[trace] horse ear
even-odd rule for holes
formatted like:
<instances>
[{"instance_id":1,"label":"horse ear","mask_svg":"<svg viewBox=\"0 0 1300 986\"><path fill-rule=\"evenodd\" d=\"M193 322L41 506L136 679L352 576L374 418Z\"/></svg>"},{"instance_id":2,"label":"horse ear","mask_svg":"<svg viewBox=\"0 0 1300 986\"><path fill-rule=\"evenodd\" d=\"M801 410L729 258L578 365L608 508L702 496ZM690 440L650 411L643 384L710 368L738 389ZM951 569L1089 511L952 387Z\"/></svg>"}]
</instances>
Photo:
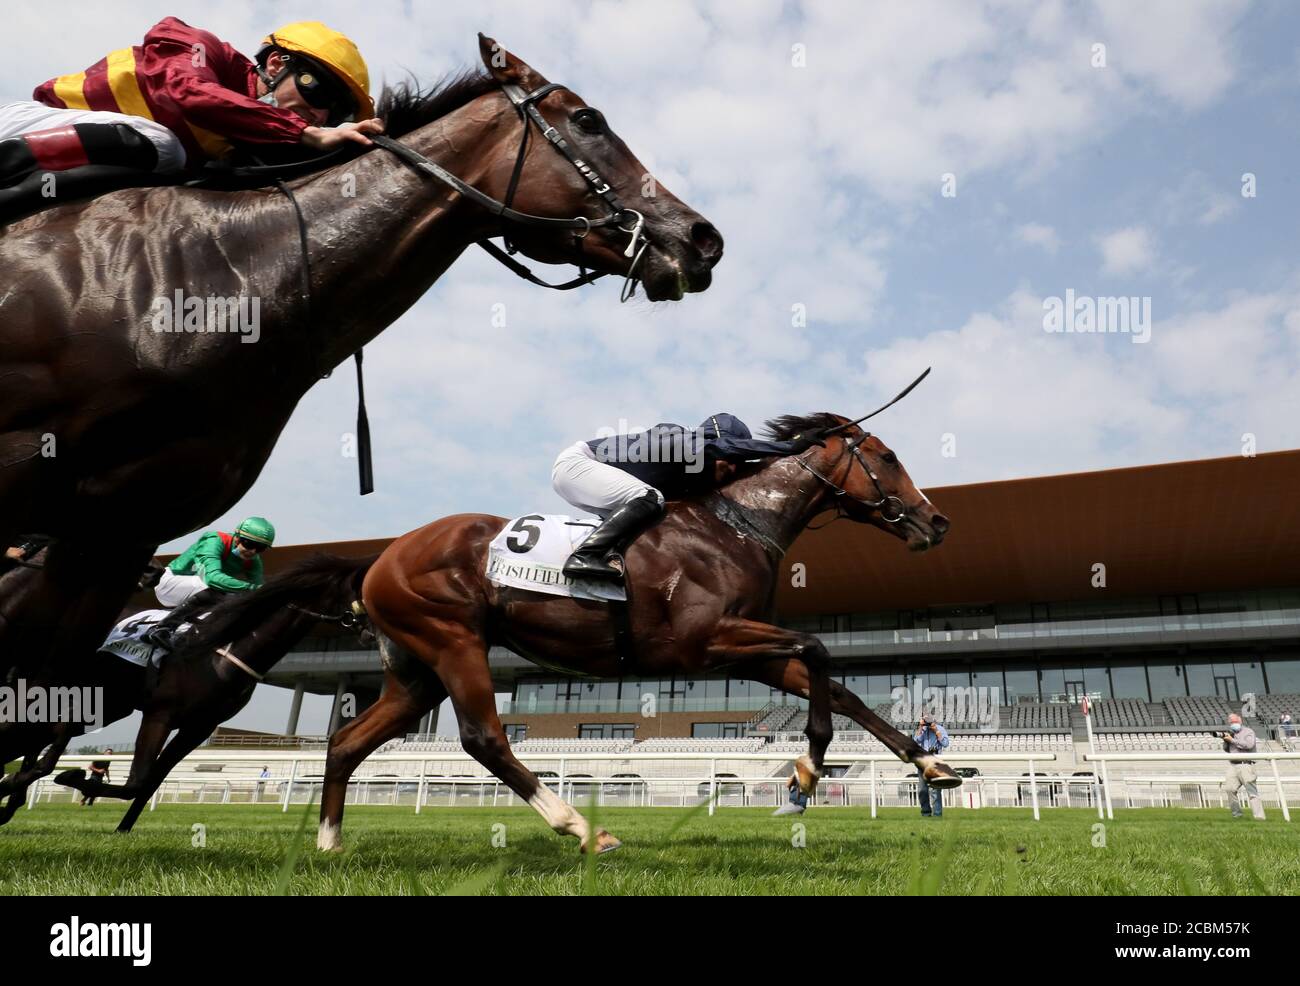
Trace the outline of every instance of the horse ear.
<instances>
[{"instance_id":1,"label":"horse ear","mask_svg":"<svg viewBox=\"0 0 1300 986\"><path fill-rule=\"evenodd\" d=\"M486 69L499 84L511 84L518 85L527 92L532 90L545 83L544 79L527 64L495 41L480 32L479 37L480 54Z\"/></svg>"}]
</instances>

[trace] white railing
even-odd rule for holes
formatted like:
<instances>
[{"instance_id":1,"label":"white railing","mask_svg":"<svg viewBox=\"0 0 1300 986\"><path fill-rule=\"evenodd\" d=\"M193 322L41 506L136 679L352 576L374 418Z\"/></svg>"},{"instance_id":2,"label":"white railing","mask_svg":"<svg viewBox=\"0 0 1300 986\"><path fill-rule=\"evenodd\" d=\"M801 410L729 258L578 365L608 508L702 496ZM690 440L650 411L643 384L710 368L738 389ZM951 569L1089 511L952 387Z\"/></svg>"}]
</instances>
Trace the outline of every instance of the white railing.
<instances>
[{"instance_id":1,"label":"white railing","mask_svg":"<svg viewBox=\"0 0 1300 986\"><path fill-rule=\"evenodd\" d=\"M798 753L748 752L651 752L591 753L523 753L519 759L527 764L557 764L556 776L539 778L548 786L554 785L560 794L595 785L598 796L605 785L627 786L630 791L640 788L643 803L649 803L651 786L682 785L682 804L686 801L684 785L707 785L708 813L712 816L723 792L735 786L742 787L742 802L747 802L747 791L759 786L774 786L778 797L786 779L769 775L744 777L718 776L718 762L786 763L798 757ZM223 790L222 802L229 803L233 785L282 787L278 799L283 811L288 811L295 787L307 787L309 797L321 780L326 757L324 752L228 752L203 749L189 755L173 772L172 784L181 780L206 786L215 784ZM354 776L349 786L393 786L394 802L402 785L416 784L415 811L420 813L430 786L480 786L480 803L485 803L484 787L492 786L495 806L501 785L495 777L430 775L428 763L477 762L463 753L373 754L364 763L418 763L418 773L387 776ZM979 776L964 780L979 788L983 804L983 780L994 782L996 802L1002 781L1028 786L1035 821L1040 819L1039 786L1044 783L1095 786L1095 779L1044 775L1035 766L1056 761L1057 753L1049 751L1024 751L1013 753L955 754L943 757L946 763L1027 763L1029 776ZM709 765L707 775L648 778L566 776L569 763L612 762L623 764L630 762L693 762ZM917 784L911 777L878 777L878 764L902 764L890 753L827 753L826 766L869 764L868 777L824 777L821 784L853 787L869 784L871 817L877 818L879 783ZM196 769L201 763L288 763L288 776L220 778ZM95 760L129 763L131 756L113 754L109 756L79 755L60 758L60 767L86 765ZM28 807L32 807L43 793L57 791L49 777L32 786ZM299 767L314 765L320 769L317 776L303 776ZM161 786L150 803L155 808L162 794Z\"/></svg>"},{"instance_id":2,"label":"white railing","mask_svg":"<svg viewBox=\"0 0 1300 986\"><path fill-rule=\"evenodd\" d=\"M1114 763L1222 762L1263 761L1270 762L1279 803L1285 820L1290 822L1290 813L1283 786L1283 780L1278 769L1278 761L1300 761L1300 752L1257 752L1248 754L1219 752L1108 753L1089 753L1082 754L1084 761L1100 763L1102 772L1105 818L1114 819L1110 782L1107 775L1107 764ZM1098 808L1100 818L1103 806L1099 801ZM1189 777L1187 783L1194 783Z\"/></svg>"}]
</instances>

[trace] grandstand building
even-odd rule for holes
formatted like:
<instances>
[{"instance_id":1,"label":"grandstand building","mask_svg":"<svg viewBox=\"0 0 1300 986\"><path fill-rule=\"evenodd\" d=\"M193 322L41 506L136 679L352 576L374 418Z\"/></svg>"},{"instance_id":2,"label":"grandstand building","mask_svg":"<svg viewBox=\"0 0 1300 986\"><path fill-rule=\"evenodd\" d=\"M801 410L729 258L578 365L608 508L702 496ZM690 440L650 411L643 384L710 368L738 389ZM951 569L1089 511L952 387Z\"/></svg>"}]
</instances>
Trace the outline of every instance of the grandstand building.
<instances>
[{"instance_id":1,"label":"grandstand building","mask_svg":"<svg viewBox=\"0 0 1300 986\"><path fill-rule=\"evenodd\" d=\"M799 538L789 554L777 599L778 623L819 634L832 656L835 678L887 715L893 688L916 683L998 690L996 733L1005 738L1023 734L1061 745L1081 739L1080 698L1090 697L1101 748L1127 734L1190 733L1213 745L1203 731L1254 694L1253 721L1261 737L1274 736L1283 710L1300 717L1300 470L1300 450L930 489L928 495L952 521L952 531L940 549L917 555L875 528L840 521ZM803 729L806 704L740 677L592 680L555 675L499 648L489 658L498 692L509 695L500 715L513 740L641 741L777 739ZM296 733L299 701L303 692L356 696L359 710L376 697L382 679L377 652L333 632L322 632L278 664L267 680L297 693L285 733ZM278 547L266 557L270 574L317 549L358 556L381 550L386 540ZM848 740L860 727L837 717L836 729ZM789 577L795 565L803 565L804 586ZM337 700L330 730L341 722Z\"/></svg>"}]
</instances>

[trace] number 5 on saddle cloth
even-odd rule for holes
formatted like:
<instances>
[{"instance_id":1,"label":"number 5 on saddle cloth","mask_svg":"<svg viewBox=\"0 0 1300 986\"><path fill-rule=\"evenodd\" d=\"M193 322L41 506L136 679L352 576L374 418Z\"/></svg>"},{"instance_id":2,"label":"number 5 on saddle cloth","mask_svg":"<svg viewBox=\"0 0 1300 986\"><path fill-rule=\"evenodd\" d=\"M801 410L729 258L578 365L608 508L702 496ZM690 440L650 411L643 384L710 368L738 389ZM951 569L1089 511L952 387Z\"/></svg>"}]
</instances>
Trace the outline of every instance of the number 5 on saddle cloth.
<instances>
[{"instance_id":1,"label":"number 5 on saddle cloth","mask_svg":"<svg viewBox=\"0 0 1300 986\"><path fill-rule=\"evenodd\" d=\"M576 579L564 574L562 568L568 557L602 522L596 517L573 518L566 515L529 514L516 518L507 524L489 545L485 574L489 581L497 585L586 600L626 602L626 590L623 585L592 579Z\"/></svg>"}]
</instances>

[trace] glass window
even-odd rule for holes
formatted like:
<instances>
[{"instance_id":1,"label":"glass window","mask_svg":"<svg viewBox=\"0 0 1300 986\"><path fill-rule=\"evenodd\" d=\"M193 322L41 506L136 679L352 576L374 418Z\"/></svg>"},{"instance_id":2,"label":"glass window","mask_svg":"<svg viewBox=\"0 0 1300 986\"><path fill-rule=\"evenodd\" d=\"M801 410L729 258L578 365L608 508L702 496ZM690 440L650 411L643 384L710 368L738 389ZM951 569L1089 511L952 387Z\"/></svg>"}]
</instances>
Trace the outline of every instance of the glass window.
<instances>
[{"instance_id":1,"label":"glass window","mask_svg":"<svg viewBox=\"0 0 1300 986\"><path fill-rule=\"evenodd\" d=\"M1186 685L1182 675L1181 663L1173 661L1150 661L1146 667L1150 684L1150 700L1157 702L1166 698L1187 695ZM1209 694L1213 694L1212 683Z\"/></svg>"},{"instance_id":2,"label":"glass window","mask_svg":"<svg viewBox=\"0 0 1300 986\"><path fill-rule=\"evenodd\" d=\"M972 670L972 683L975 687L988 690L994 704L1001 705L1008 704L1006 696L1002 670L1000 666L986 666L976 665Z\"/></svg>"},{"instance_id":3,"label":"glass window","mask_svg":"<svg viewBox=\"0 0 1300 986\"><path fill-rule=\"evenodd\" d=\"M557 700L557 681L540 681L536 686L536 692L538 707L554 709L554 704Z\"/></svg>"},{"instance_id":4,"label":"glass window","mask_svg":"<svg viewBox=\"0 0 1300 986\"><path fill-rule=\"evenodd\" d=\"M1008 704L1013 704L1023 697L1028 697L1035 701L1038 700L1039 693L1037 672L1036 668L1030 665L1018 664L1010 664L1006 667L1005 674L1007 700Z\"/></svg>"},{"instance_id":5,"label":"glass window","mask_svg":"<svg viewBox=\"0 0 1300 986\"><path fill-rule=\"evenodd\" d=\"M1055 700L1061 701L1066 692L1066 680L1077 681L1082 679L1082 672L1078 669L1070 669L1068 675L1065 669L1058 667L1044 667L1041 673L1041 701L1048 702Z\"/></svg>"},{"instance_id":6,"label":"glass window","mask_svg":"<svg viewBox=\"0 0 1300 986\"><path fill-rule=\"evenodd\" d=\"M635 731L635 726L627 724L595 723L597 724L580 724L579 729L579 738L586 739L633 738Z\"/></svg>"},{"instance_id":7,"label":"glass window","mask_svg":"<svg viewBox=\"0 0 1300 986\"><path fill-rule=\"evenodd\" d=\"M1086 665L1083 669L1083 677L1086 692L1091 696L1099 696L1103 699L1108 699L1112 697L1110 683L1105 664L1101 662L1096 662Z\"/></svg>"},{"instance_id":8,"label":"glass window","mask_svg":"<svg viewBox=\"0 0 1300 986\"><path fill-rule=\"evenodd\" d=\"M1277 693L1300 693L1300 659L1290 658L1275 659L1271 658L1265 662L1269 691Z\"/></svg>"},{"instance_id":9,"label":"glass window","mask_svg":"<svg viewBox=\"0 0 1300 986\"><path fill-rule=\"evenodd\" d=\"M1239 694L1251 693L1257 695L1265 694L1265 686L1262 662L1257 660L1236 660L1233 665L1237 681Z\"/></svg>"},{"instance_id":10,"label":"glass window","mask_svg":"<svg viewBox=\"0 0 1300 986\"><path fill-rule=\"evenodd\" d=\"M1215 677L1216 673L1214 665L1204 660L1196 661L1189 660L1185 666L1187 694L1194 696L1212 696L1216 694L1215 683ZM1226 673L1232 674L1232 666L1228 663Z\"/></svg>"},{"instance_id":11,"label":"glass window","mask_svg":"<svg viewBox=\"0 0 1300 986\"><path fill-rule=\"evenodd\" d=\"M1137 699L1150 701L1147 684L1145 664L1139 662L1117 662L1112 664L1110 672L1112 696L1117 699Z\"/></svg>"}]
</instances>

